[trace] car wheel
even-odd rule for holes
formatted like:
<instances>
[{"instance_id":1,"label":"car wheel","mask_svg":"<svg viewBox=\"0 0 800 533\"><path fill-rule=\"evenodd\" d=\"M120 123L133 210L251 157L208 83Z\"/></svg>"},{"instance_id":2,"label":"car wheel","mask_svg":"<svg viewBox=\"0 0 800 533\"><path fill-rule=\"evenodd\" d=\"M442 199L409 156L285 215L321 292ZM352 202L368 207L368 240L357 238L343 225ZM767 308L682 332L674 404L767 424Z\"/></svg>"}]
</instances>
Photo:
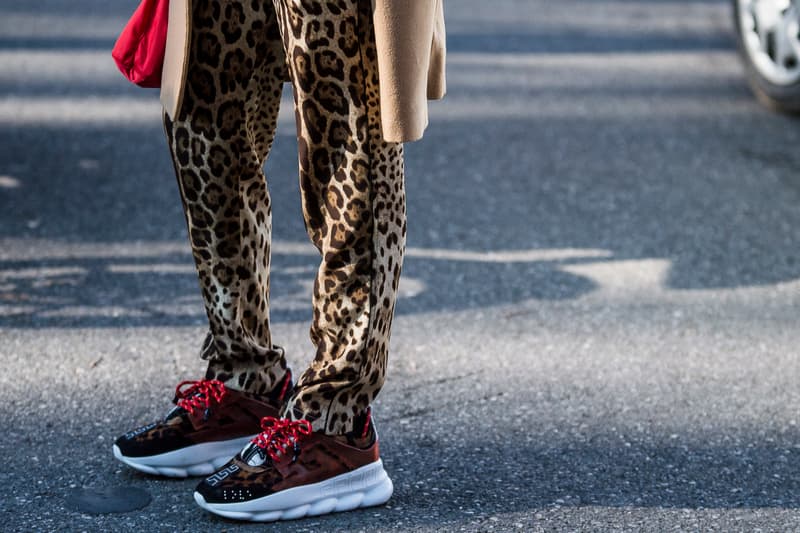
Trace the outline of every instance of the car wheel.
<instances>
[{"instance_id":1,"label":"car wheel","mask_svg":"<svg viewBox=\"0 0 800 533\"><path fill-rule=\"evenodd\" d=\"M733 0L735 20L740 54L744 62L749 82L756 96L765 104L780 111L800 112L800 9L800 1L786 0Z\"/></svg>"}]
</instances>

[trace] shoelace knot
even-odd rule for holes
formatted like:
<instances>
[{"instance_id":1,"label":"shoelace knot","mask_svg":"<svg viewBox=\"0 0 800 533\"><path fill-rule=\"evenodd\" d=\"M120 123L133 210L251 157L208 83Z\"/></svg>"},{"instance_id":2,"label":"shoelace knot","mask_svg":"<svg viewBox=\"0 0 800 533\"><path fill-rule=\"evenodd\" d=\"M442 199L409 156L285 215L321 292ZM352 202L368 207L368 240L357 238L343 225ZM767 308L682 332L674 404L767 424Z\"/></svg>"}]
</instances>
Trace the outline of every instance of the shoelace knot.
<instances>
[{"instance_id":1,"label":"shoelace knot","mask_svg":"<svg viewBox=\"0 0 800 533\"><path fill-rule=\"evenodd\" d=\"M293 452L292 462L296 460L299 450L298 443L312 432L311 425L307 420L300 420L280 419L273 417L264 417L261 421L262 432L252 439L252 443L265 451L273 461L279 461L281 456L286 456L291 448Z\"/></svg>"},{"instance_id":2,"label":"shoelace knot","mask_svg":"<svg viewBox=\"0 0 800 533\"><path fill-rule=\"evenodd\" d=\"M176 388L176 404L180 407L194 414L199 410L203 410L206 419L209 417L212 402L219 404L225 396L227 392L225 385L220 380L201 380L197 381L182 381Z\"/></svg>"}]
</instances>

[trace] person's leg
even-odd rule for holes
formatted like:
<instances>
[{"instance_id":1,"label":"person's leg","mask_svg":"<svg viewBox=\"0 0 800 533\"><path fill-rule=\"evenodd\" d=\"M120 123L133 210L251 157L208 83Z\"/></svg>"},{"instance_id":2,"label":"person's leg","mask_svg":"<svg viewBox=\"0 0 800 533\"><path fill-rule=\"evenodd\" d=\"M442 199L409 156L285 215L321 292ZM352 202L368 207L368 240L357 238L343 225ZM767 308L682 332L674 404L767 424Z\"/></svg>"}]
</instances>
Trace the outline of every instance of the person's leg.
<instances>
[{"instance_id":1,"label":"person's leg","mask_svg":"<svg viewBox=\"0 0 800 533\"><path fill-rule=\"evenodd\" d=\"M289 63L295 94L303 207L308 233L323 256L314 287L314 313L311 334L317 355L283 409L283 417L263 420L264 431L221 470L198 485L194 498L202 508L226 517L258 521L289 519L382 504L388 500L394 488L381 462L378 442L368 407L383 384L390 330L405 243L405 205L402 145L383 142L380 128L378 78L371 13L371 0L274 0Z\"/></svg>"},{"instance_id":2,"label":"person's leg","mask_svg":"<svg viewBox=\"0 0 800 533\"><path fill-rule=\"evenodd\" d=\"M282 349L272 344L268 315L270 240L270 202L262 166L274 137L283 79L287 68L271 0L194 0L192 41L187 85L183 106L174 122L165 117L165 127L174 163L210 327L202 355L209 362L206 380L181 383L176 389L175 406L163 419L129 432L115 441L113 451L118 460L140 471L170 476L207 475L222 466L260 431L262 418L278 416L278 408L291 390L291 376L286 367Z\"/></svg>"},{"instance_id":3,"label":"person's leg","mask_svg":"<svg viewBox=\"0 0 800 533\"><path fill-rule=\"evenodd\" d=\"M285 69L285 61L271 0L194 0L192 49L183 105L175 121L166 120L165 124L186 215L188 230L210 328L200 355L209 362L207 379L217 379L230 388L260 393L271 390L287 372L282 348L272 344L269 317L269 281L271 234L271 204L262 167L273 141Z\"/></svg>"},{"instance_id":4,"label":"person's leg","mask_svg":"<svg viewBox=\"0 0 800 533\"><path fill-rule=\"evenodd\" d=\"M302 200L307 232L322 256L313 291L313 322L309 333L317 351L311 365L302 375L283 413L288 417L311 420L313 428L333 435L352 431L355 419L366 411L384 383L390 332L405 246L406 217L402 144L384 142L381 132L378 75L370 0L342 0L337 2L274 0L293 85L298 136Z\"/></svg>"}]
</instances>

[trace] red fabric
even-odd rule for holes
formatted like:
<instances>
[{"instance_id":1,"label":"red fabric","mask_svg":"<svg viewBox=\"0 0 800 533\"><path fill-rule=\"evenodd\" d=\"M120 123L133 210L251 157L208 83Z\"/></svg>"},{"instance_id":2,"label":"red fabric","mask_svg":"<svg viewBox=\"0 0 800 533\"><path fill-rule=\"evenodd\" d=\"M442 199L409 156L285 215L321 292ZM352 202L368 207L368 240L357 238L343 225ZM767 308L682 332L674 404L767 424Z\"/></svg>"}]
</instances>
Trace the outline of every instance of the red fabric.
<instances>
[{"instance_id":1,"label":"red fabric","mask_svg":"<svg viewBox=\"0 0 800 533\"><path fill-rule=\"evenodd\" d=\"M112 51L112 56L124 76L132 82L142 87L157 88L161 87L161 79L166 47L169 0L143 0L121 33Z\"/></svg>"}]
</instances>

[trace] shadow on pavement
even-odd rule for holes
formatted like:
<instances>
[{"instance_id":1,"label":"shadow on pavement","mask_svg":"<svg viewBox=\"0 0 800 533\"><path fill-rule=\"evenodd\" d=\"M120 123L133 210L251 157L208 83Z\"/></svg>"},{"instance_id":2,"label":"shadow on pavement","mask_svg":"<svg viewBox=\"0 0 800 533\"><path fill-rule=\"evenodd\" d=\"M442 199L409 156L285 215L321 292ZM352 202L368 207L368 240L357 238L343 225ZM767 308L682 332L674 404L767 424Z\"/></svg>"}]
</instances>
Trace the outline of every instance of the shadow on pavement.
<instances>
[{"instance_id":1,"label":"shadow on pavement","mask_svg":"<svg viewBox=\"0 0 800 533\"><path fill-rule=\"evenodd\" d=\"M788 120L765 116L756 106L732 116L702 112L730 102L746 109L744 82L731 86L729 76L689 82L676 79L659 91L657 79L631 74L584 88L561 71L546 89L531 89L520 100L518 80L505 87L501 79L472 87L453 85L449 99L436 107L444 116L433 121L424 142L407 146L407 184L409 203L409 247L420 252L406 259L405 273L412 290L398 306L398 314L481 308L525 301L575 299L598 288L593 280L567 271L566 267L589 261L665 260L668 266L663 289L684 290L760 286L800 278L800 214L786 198L800 198L798 184L784 176L800 170L794 133L785 133ZM59 115L64 105L36 98L133 92L120 77L97 82L97 94L86 79L48 85L35 76L31 77L31 107L41 118L6 116L0 124L0 236L7 245L0 256L0 327L94 327L198 324L204 319L186 239L178 193L158 120L114 126L76 115L65 127L48 123L48 114ZM590 52L729 49L728 37L720 33L683 35L668 32L644 37L568 29L495 32L481 35L457 27L450 35L450 53ZM267 166L273 198L275 239L290 243L306 242L299 204L293 136L282 134ZM308 319L304 301L317 262L313 256L286 254L276 256L272 298L276 322ZM0 40L0 49L110 49L111 43L97 28L82 35L50 38L46 33ZM75 13L61 1L41 0L0 8L10 16L30 17L41 11L57 17ZM174 243L168 253L117 256L96 253L104 247ZM124 20L132 6L83 1L84 12ZM571 250L570 259L498 261L506 254L535 254ZM111 122L125 124L126 101L97 103ZM451 67L456 80L494 68L488 63ZM79 242L93 248L89 256L64 251ZM493 108L509 101L519 103L511 116ZM1 90L18 92L25 87L5 79ZM747 128L759 127L764 140L753 139ZM466 252L469 258L454 260L447 252ZM154 94L140 99L156 106Z\"/></svg>"},{"instance_id":2,"label":"shadow on pavement","mask_svg":"<svg viewBox=\"0 0 800 533\"><path fill-rule=\"evenodd\" d=\"M710 139L705 133L715 122L714 117L664 118L656 122L636 116L598 120L582 117L487 120L446 120L432 126L423 145L410 145L407 151L407 186L409 202L409 253L403 274L412 291L398 304L398 314L482 308L531 300L575 299L596 289L595 281L566 270L585 262L659 260L668 262L663 289L684 290L757 286L791 281L800 277L800 214L788 199L800 197L796 184L779 177L800 169L800 158L791 155L792 136L782 144L753 142L746 130L748 120L765 130L782 128L788 120L756 114L745 118L742 130L729 129ZM177 189L160 130L80 126L66 128L23 126L0 129L0 174L8 180L0 188L0 238L6 243L0 255L0 327L93 327L197 324L203 317ZM274 239L293 245L307 242L300 209L293 138L281 134L267 169L274 202ZM305 307L317 261L313 254L284 252L276 245L272 296L274 321L305 320L310 315ZM120 257L106 250L123 250L132 247ZM162 243L170 244L166 253L157 251Z\"/></svg>"}]
</instances>

